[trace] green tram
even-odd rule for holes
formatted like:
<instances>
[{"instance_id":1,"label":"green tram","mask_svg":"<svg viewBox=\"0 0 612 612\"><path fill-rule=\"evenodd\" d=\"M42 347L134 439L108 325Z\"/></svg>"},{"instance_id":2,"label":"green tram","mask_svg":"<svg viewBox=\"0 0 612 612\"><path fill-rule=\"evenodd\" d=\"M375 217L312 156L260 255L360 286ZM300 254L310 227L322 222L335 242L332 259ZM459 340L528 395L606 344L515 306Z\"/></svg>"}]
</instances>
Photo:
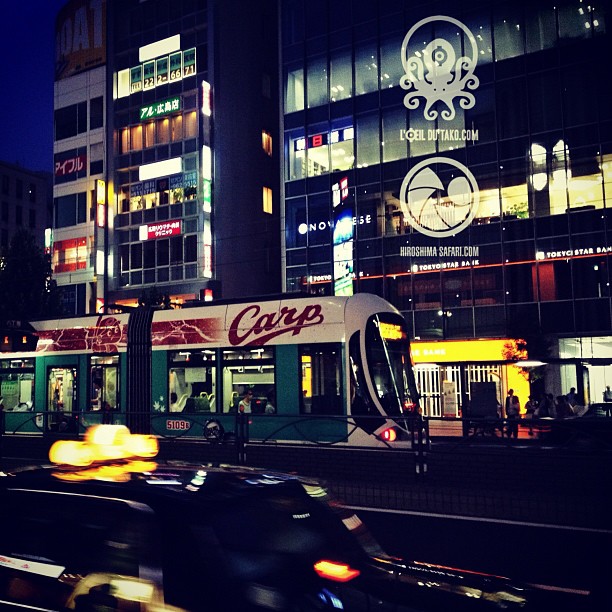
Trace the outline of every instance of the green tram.
<instances>
[{"instance_id":1,"label":"green tram","mask_svg":"<svg viewBox=\"0 0 612 612\"><path fill-rule=\"evenodd\" d=\"M280 297L241 302L231 301L166 310L138 308L127 313L31 322L39 339L34 353L0 353L0 382L5 411L5 430L11 432L83 431L87 426L101 422L126 423L132 430L164 436L208 437L234 433L238 412L248 413L249 439L303 443L314 442L367 445L406 444L410 437L406 418L418 412L418 396L410 358L410 347L405 321L395 308L375 295L359 294L348 297Z\"/></svg>"}]
</instances>

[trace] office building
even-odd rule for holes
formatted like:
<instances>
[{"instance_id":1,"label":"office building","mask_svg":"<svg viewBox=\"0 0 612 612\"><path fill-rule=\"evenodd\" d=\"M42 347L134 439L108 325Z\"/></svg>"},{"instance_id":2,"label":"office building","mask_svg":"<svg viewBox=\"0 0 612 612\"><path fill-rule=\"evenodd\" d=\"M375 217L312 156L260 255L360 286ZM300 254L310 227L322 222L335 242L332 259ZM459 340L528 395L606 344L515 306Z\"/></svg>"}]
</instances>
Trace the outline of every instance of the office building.
<instances>
[{"instance_id":1,"label":"office building","mask_svg":"<svg viewBox=\"0 0 612 612\"><path fill-rule=\"evenodd\" d=\"M0 253L6 251L14 234L21 229L26 230L32 234L35 240L41 247L44 243L45 231L50 225L52 209L52 182L50 173L33 171L15 164L0 161Z\"/></svg>"},{"instance_id":2,"label":"office building","mask_svg":"<svg viewBox=\"0 0 612 612\"><path fill-rule=\"evenodd\" d=\"M277 7L275 2L164 0L74 0L65 4L56 21L57 53L55 90L53 266L55 279L63 289L69 313L103 312L113 305L133 306L144 296L163 295L178 304L191 300L270 293L280 290L280 187L279 180Z\"/></svg>"},{"instance_id":3,"label":"office building","mask_svg":"<svg viewBox=\"0 0 612 612\"><path fill-rule=\"evenodd\" d=\"M440 2L433 1L289 0L281 2L284 157L283 162L285 236L284 287L322 294L372 292L387 298L407 317L414 337L413 352L426 414L455 417L481 383L491 384L500 403L509 387L516 388L523 404L529 392L567 393L574 386L581 402L602 401L602 392L612 381L612 352L609 254L612 248L612 92L607 63L610 56L610 17L604 6L575 0L494 2L484 1Z\"/></svg>"}]
</instances>

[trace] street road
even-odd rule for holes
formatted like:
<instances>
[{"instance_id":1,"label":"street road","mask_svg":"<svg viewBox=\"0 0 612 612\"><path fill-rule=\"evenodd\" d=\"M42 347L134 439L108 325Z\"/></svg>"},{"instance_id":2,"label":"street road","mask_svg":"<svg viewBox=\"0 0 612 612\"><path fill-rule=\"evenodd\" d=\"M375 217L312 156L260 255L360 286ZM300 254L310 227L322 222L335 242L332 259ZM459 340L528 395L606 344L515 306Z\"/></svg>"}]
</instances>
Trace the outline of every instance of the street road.
<instances>
[{"instance_id":1,"label":"street road","mask_svg":"<svg viewBox=\"0 0 612 612\"><path fill-rule=\"evenodd\" d=\"M572 592L579 593L602 587L610 588L608 574L608 554L612 547L612 530L567 528L546 524L546 517L542 517L542 524L468 518L464 517L352 507L365 523L387 553L408 559L430 562L453 567L470 569L509 577L524 582L555 587L568 592L567 598L573 598Z\"/></svg>"}]
</instances>

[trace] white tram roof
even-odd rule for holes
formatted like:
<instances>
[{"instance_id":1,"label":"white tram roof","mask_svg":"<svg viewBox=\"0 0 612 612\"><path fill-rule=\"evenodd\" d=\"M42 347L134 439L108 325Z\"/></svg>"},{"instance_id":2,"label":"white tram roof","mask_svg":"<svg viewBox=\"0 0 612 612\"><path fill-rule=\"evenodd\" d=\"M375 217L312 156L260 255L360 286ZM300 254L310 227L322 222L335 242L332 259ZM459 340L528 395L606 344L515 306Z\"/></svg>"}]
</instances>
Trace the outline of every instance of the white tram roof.
<instances>
[{"instance_id":1,"label":"white tram roof","mask_svg":"<svg viewBox=\"0 0 612 612\"><path fill-rule=\"evenodd\" d=\"M361 328L369 316L378 312L399 312L381 297L369 294L357 294L350 297L333 297L325 296L246 301L238 303L214 304L179 309L159 310L154 312L152 326L152 348L191 348L204 345L212 348L224 346L251 347L285 344L344 341L347 334ZM127 350L128 314L111 314L76 318L31 322L39 338L36 353L115 353Z\"/></svg>"}]
</instances>

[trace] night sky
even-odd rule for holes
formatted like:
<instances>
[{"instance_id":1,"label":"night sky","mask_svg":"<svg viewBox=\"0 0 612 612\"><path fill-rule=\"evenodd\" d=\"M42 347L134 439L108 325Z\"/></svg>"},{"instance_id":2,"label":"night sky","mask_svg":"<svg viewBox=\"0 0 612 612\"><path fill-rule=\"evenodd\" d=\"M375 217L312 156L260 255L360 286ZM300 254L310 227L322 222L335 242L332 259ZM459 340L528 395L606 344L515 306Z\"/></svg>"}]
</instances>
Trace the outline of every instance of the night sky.
<instances>
[{"instance_id":1,"label":"night sky","mask_svg":"<svg viewBox=\"0 0 612 612\"><path fill-rule=\"evenodd\" d=\"M53 89L55 50L55 16L67 0L2 0L0 4L0 81L2 85L0 97L0 160L20 165L27 169L53 171Z\"/></svg>"}]
</instances>

